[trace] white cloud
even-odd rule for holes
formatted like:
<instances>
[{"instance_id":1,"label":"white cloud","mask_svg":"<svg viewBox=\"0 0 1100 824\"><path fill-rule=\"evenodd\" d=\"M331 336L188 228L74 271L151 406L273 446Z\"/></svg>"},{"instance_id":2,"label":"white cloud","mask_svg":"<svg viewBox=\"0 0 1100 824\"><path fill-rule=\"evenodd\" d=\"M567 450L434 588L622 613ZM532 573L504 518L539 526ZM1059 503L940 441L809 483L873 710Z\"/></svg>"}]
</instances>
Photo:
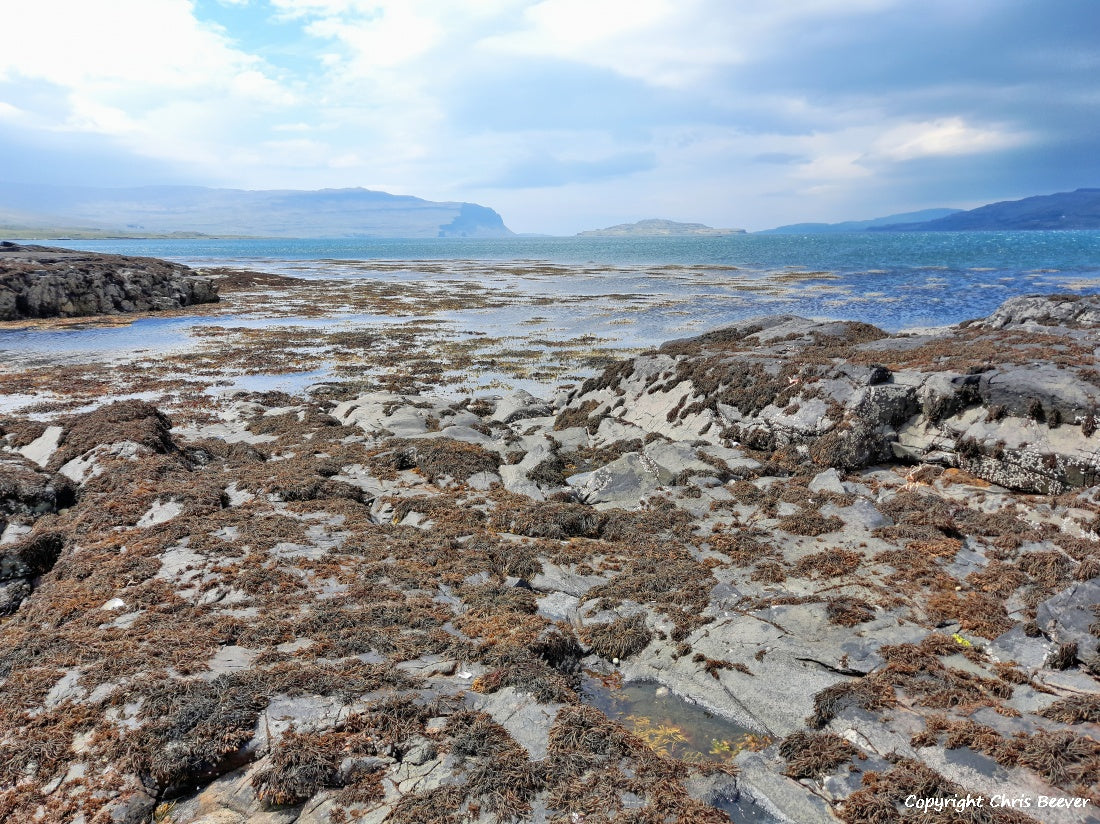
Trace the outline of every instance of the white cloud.
<instances>
[{"instance_id":1,"label":"white cloud","mask_svg":"<svg viewBox=\"0 0 1100 824\"><path fill-rule=\"evenodd\" d=\"M904 123L889 129L875 143L873 150L875 155L892 160L903 161L926 157L964 155L996 151L1022 145L1030 138L1024 133L991 126L981 127L970 125L961 116L927 122Z\"/></svg>"},{"instance_id":2,"label":"white cloud","mask_svg":"<svg viewBox=\"0 0 1100 824\"><path fill-rule=\"evenodd\" d=\"M298 99L293 89L282 83L263 60L238 48L222 28L197 21L190 0L114 0L104 3L57 0L37 0L33 3L18 3L5 10L5 27L30 35L5 38L0 54L0 83L56 89L50 100L64 100L62 110L32 110L39 129L105 135L137 154L187 163L221 164L236 127L244 130L267 112L292 107Z\"/></svg>"},{"instance_id":3,"label":"white cloud","mask_svg":"<svg viewBox=\"0 0 1100 824\"><path fill-rule=\"evenodd\" d=\"M717 68L745 63L761 54L788 47L791 24L808 25L816 18L842 18L879 12L903 0L785 0L776 4L751 0L539 0L524 11L524 28L485 39L480 45L488 50L515 55L538 55L574 61L606 69L659 86L686 87L705 82Z\"/></svg>"},{"instance_id":4,"label":"white cloud","mask_svg":"<svg viewBox=\"0 0 1100 824\"><path fill-rule=\"evenodd\" d=\"M224 34L195 20L188 0L113 0L109 4L55 0L39 0L33 3L11 4L5 11L5 28L10 32L42 32L43 36L6 37L0 55L0 77L39 78L58 85L121 92L134 88L187 89L206 84L221 85L225 77L246 69L255 69L259 60L234 49Z\"/></svg>"},{"instance_id":5,"label":"white cloud","mask_svg":"<svg viewBox=\"0 0 1100 824\"><path fill-rule=\"evenodd\" d=\"M919 160L976 156L1039 141L1034 104L1020 118L1011 114L1012 95L1093 111L1100 99L1086 84L1050 86L1028 76L997 100L988 82L960 56L959 72L947 79L897 32L910 19L927 28L921 36L940 38L959 20L998 14L996 0L974 0L961 12L954 0L486 0L217 0L231 11L187 0L10 0L4 17L9 36L0 48L0 126L12 133L53 131L69 142L85 132L136 154L188 165L198 182L257 187L369 186L442 199L477 199L497 207L521 230L575 230L636 217L663 216L727 224L781 222L780 212L860 196ZM1085 43L1074 54L1070 68L1091 66L1097 58ZM223 25L196 19L205 10ZM909 60L890 62L894 46ZM540 163L559 174L537 175Z\"/></svg>"},{"instance_id":6,"label":"white cloud","mask_svg":"<svg viewBox=\"0 0 1100 824\"><path fill-rule=\"evenodd\" d=\"M308 25L306 31L312 35L339 40L350 49L360 67L378 68L396 66L414 60L440 42L442 33L440 26L432 17L419 14L410 6L392 5L376 14L353 20L334 16L321 19Z\"/></svg>"},{"instance_id":7,"label":"white cloud","mask_svg":"<svg viewBox=\"0 0 1100 824\"><path fill-rule=\"evenodd\" d=\"M730 29L732 15L721 7L709 9L703 0L543 0L525 9L525 28L485 39L479 47L500 54L553 57L595 66L660 85L675 86L699 81L713 66L737 61L740 57L738 45Z\"/></svg>"}]
</instances>

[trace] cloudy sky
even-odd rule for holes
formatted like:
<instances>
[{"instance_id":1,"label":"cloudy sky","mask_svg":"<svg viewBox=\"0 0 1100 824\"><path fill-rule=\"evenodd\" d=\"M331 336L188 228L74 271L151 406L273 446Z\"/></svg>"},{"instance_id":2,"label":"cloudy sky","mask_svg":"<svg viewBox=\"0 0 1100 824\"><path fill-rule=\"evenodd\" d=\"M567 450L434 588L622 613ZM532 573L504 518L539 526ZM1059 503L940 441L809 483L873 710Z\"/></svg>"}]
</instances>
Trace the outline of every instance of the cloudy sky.
<instances>
[{"instance_id":1,"label":"cloudy sky","mask_svg":"<svg viewBox=\"0 0 1100 824\"><path fill-rule=\"evenodd\" d=\"M495 207L514 231L563 233L650 217L759 229L795 221L856 219L935 206L957 207L1100 184L1100 3L1095 0L109 0L0 0L4 31L0 55L0 181L113 186L178 183L243 188L365 187L441 200L468 200Z\"/></svg>"}]
</instances>

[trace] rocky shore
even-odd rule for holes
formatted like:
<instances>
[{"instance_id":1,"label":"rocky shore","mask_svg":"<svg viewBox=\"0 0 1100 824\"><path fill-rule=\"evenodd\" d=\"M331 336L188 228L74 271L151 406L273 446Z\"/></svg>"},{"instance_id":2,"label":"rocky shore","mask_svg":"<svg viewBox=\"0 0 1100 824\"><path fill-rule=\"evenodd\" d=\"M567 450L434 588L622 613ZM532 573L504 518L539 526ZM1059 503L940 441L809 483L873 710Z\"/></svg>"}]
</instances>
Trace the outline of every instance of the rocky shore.
<instances>
[{"instance_id":1,"label":"rocky shore","mask_svg":"<svg viewBox=\"0 0 1100 824\"><path fill-rule=\"evenodd\" d=\"M156 259L84 252L34 245L22 245L5 241L0 244L0 321L53 317L75 317L110 314L158 311L218 301L217 291L211 279L195 275L188 267Z\"/></svg>"},{"instance_id":2,"label":"rocky shore","mask_svg":"<svg viewBox=\"0 0 1100 824\"><path fill-rule=\"evenodd\" d=\"M333 383L309 394L192 395L173 407L132 399L51 416L15 414L0 418L0 788L0 820L197 824L372 822L793 822L1100 822L1100 440L1095 419L1100 402L1100 296L1012 299L989 317L931 335L890 335L869 325L770 316L661 346L547 400L524 393L460 400L394 392L349 393ZM687 731L638 710L615 719L593 706L589 684L614 693L644 681L752 731L690 755L676 745Z\"/></svg>"}]
</instances>

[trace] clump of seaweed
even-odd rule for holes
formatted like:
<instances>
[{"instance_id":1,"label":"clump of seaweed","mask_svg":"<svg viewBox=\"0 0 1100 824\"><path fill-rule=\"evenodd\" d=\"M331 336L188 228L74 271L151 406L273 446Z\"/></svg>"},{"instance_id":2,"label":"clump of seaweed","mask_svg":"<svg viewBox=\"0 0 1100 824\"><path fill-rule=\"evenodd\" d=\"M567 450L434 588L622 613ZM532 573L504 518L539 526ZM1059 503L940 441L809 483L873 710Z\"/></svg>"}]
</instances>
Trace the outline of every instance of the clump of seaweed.
<instances>
[{"instance_id":1,"label":"clump of seaweed","mask_svg":"<svg viewBox=\"0 0 1100 824\"><path fill-rule=\"evenodd\" d=\"M995 638L1012 628L1014 623L1007 613L1003 601L987 593L969 592L962 597L952 590L935 592L928 597L925 603L925 609L931 621L941 624L956 620L964 630L990 639Z\"/></svg>"},{"instance_id":2,"label":"clump of seaweed","mask_svg":"<svg viewBox=\"0 0 1100 824\"><path fill-rule=\"evenodd\" d=\"M142 707L141 715L146 724L128 735L124 742L126 763L140 774L148 776L156 786L167 792L193 781L215 776L234 765L228 757L252 738L257 717L267 704L267 697L256 688L250 677L237 675L221 675L211 681L195 680L182 681L166 680L149 690Z\"/></svg>"},{"instance_id":3,"label":"clump of seaweed","mask_svg":"<svg viewBox=\"0 0 1100 824\"><path fill-rule=\"evenodd\" d=\"M607 623L591 625L585 628L584 635L585 641L592 650L608 660L628 658L644 649L652 639L652 633L647 627L644 614L638 613L631 616L618 619Z\"/></svg>"},{"instance_id":4,"label":"clump of seaweed","mask_svg":"<svg viewBox=\"0 0 1100 824\"><path fill-rule=\"evenodd\" d=\"M175 451L176 447L170 435L172 424L168 417L154 406L144 401L136 400L125 400L108 404L90 412L70 417L63 421L64 428L57 452L51 457L50 467L55 469L72 459L100 445L130 441L162 454Z\"/></svg>"},{"instance_id":5,"label":"clump of seaweed","mask_svg":"<svg viewBox=\"0 0 1100 824\"><path fill-rule=\"evenodd\" d=\"M840 819L847 824L892 824L899 821L928 821L928 811L904 804L906 798L939 799L949 802L971 795L964 788L948 780L930 768L913 759L899 759L894 767L884 772L870 771L864 774L861 788L847 798L839 811ZM965 806L960 809L953 806L944 810L950 821L960 824L1034 824L1035 820L1014 810L997 808Z\"/></svg>"},{"instance_id":6,"label":"clump of seaweed","mask_svg":"<svg viewBox=\"0 0 1100 824\"><path fill-rule=\"evenodd\" d=\"M337 784L338 751L321 735L287 731L273 748L267 765L252 777L252 786L261 801L274 805L294 805L307 800L320 790Z\"/></svg>"},{"instance_id":7,"label":"clump of seaweed","mask_svg":"<svg viewBox=\"0 0 1100 824\"><path fill-rule=\"evenodd\" d=\"M826 614L829 621L840 626L851 627L874 619L875 615L873 606L867 602L858 598L838 596L830 599L826 602Z\"/></svg>"},{"instance_id":8,"label":"clump of seaweed","mask_svg":"<svg viewBox=\"0 0 1100 824\"><path fill-rule=\"evenodd\" d=\"M1058 700L1042 710L1039 714L1046 718L1068 724L1078 724L1083 722L1100 723L1100 695L1074 695Z\"/></svg>"},{"instance_id":9,"label":"clump of seaweed","mask_svg":"<svg viewBox=\"0 0 1100 824\"><path fill-rule=\"evenodd\" d=\"M1100 780L1100 743L1087 736L1081 736L1070 730L1040 730L1033 733L1021 732L1005 739L993 728L968 720L950 720L941 714L927 718L925 730L914 738L914 746L928 746L936 744L940 735L945 735L943 746L949 749L966 747L987 755L1006 767L1024 766L1033 770L1053 785L1083 796L1094 795L1097 784ZM1066 715L1075 715L1071 709Z\"/></svg>"},{"instance_id":10,"label":"clump of seaweed","mask_svg":"<svg viewBox=\"0 0 1100 824\"><path fill-rule=\"evenodd\" d=\"M559 431L575 427L582 426L593 432L598 425L598 419L591 418L591 413L601 404L597 400L586 400L576 407L567 407L556 417L553 427L554 431Z\"/></svg>"},{"instance_id":11,"label":"clump of seaweed","mask_svg":"<svg viewBox=\"0 0 1100 824\"><path fill-rule=\"evenodd\" d=\"M795 778L815 778L829 773L855 756L858 751L850 742L833 733L819 733L804 731L796 731L779 743L779 753L787 762L786 774Z\"/></svg>"},{"instance_id":12,"label":"clump of seaweed","mask_svg":"<svg viewBox=\"0 0 1100 824\"><path fill-rule=\"evenodd\" d=\"M818 510L808 507L804 507L797 512L780 519L777 525L781 529L792 534L813 537L839 530L843 527L843 522L837 515L824 516Z\"/></svg>"},{"instance_id":13,"label":"clump of seaweed","mask_svg":"<svg viewBox=\"0 0 1100 824\"><path fill-rule=\"evenodd\" d=\"M444 437L426 439L392 439L385 443L382 449L369 456L367 461L373 472L380 477L391 477L397 471L417 468L431 483L446 476L462 483L477 473L497 471L500 463L499 455L478 445Z\"/></svg>"},{"instance_id":14,"label":"clump of seaweed","mask_svg":"<svg viewBox=\"0 0 1100 824\"><path fill-rule=\"evenodd\" d=\"M497 510L492 517L492 524L496 529L538 538L564 539L570 537L598 537L607 521L607 515L584 504L553 501L546 501L512 509L502 508Z\"/></svg>"},{"instance_id":15,"label":"clump of seaweed","mask_svg":"<svg viewBox=\"0 0 1100 824\"><path fill-rule=\"evenodd\" d=\"M807 725L815 729L821 729L847 708L854 707L867 711L874 711L895 706L896 698L893 686L881 679L866 676L851 681L841 682L818 692L814 697L814 714L806 719Z\"/></svg>"},{"instance_id":16,"label":"clump of seaweed","mask_svg":"<svg viewBox=\"0 0 1100 824\"><path fill-rule=\"evenodd\" d=\"M795 574L806 578L819 577L837 577L849 574L858 569L862 561L862 557L858 552L840 548L831 548L806 556L799 560L795 567Z\"/></svg>"}]
</instances>

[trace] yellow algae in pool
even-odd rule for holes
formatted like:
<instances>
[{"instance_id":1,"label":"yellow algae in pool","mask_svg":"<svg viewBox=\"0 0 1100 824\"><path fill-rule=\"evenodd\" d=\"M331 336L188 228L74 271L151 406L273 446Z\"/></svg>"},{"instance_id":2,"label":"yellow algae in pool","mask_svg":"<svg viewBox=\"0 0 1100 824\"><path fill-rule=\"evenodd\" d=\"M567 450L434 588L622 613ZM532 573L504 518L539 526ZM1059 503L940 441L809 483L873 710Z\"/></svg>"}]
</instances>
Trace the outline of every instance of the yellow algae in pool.
<instances>
[{"instance_id":1,"label":"yellow algae in pool","mask_svg":"<svg viewBox=\"0 0 1100 824\"><path fill-rule=\"evenodd\" d=\"M623 684L620 679L592 675L584 679L582 690L585 702L596 707L632 732L659 755L689 762L731 763L742 750L762 750L772 742L769 737L747 729L684 700L653 683L641 682Z\"/></svg>"}]
</instances>

